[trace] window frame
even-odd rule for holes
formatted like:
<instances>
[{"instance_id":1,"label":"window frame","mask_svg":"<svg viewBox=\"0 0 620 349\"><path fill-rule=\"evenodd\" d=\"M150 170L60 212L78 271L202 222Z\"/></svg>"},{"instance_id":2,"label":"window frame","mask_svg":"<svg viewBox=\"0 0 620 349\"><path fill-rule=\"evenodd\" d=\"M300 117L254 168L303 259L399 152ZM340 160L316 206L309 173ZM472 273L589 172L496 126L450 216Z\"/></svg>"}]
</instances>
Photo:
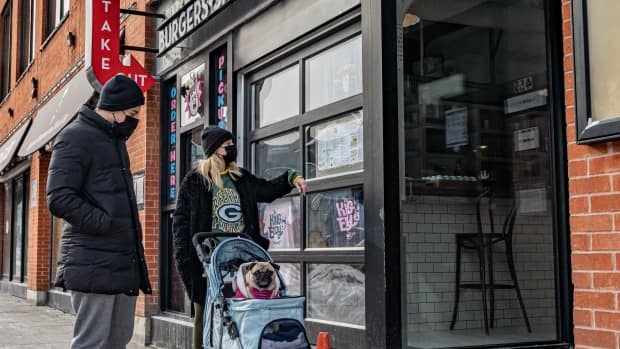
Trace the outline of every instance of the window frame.
<instances>
[{"instance_id":1,"label":"window frame","mask_svg":"<svg viewBox=\"0 0 620 349\"><path fill-rule=\"evenodd\" d=\"M9 239L9 247L10 254L8 274L2 274L2 278L8 277L7 281L14 283L18 283L22 284L28 281L27 267L28 255L28 231L29 233L28 221L30 202L29 189L30 191L30 171L29 169L9 180L10 193L8 194L5 185L5 195L9 195L10 199L8 200L10 215L9 221L5 220L5 224L8 222L10 226ZM20 195L22 202L22 210L16 213L15 199ZM21 215L22 229L16 232L15 224L17 215ZM17 268L16 249L20 247L20 260L19 271ZM22 181L22 186L21 191L17 193L17 181ZM16 237L18 233L21 238L18 247Z\"/></svg>"},{"instance_id":2,"label":"window frame","mask_svg":"<svg viewBox=\"0 0 620 349\"><path fill-rule=\"evenodd\" d=\"M20 38L19 43L19 48L18 75L20 77L26 72L34 59L35 53L34 44L35 46L35 34L36 12L36 0L19 0L19 7L20 19L19 24L19 34Z\"/></svg>"},{"instance_id":3,"label":"window frame","mask_svg":"<svg viewBox=\"0 0 620 349\"><path fill-rule=\"evenodd\" d=\"M11 62L12 42L12 11L13 1L9 0L5 5L5 6L0 13L1 26L0 27L0 46L2 54L0 54L0 105L10 93L11 89L11 80L12 66ZM8 27L8 35L4 30ZM3 56L5 53L8 57Z\"/></svg>"},{"instance_id":4,"label":"window frame","mask_svg":"<svg viewBox=\"0 0 620 349\"><path fill-rule=\"evenodd\" d=\"M551 197L553 208L550 212L553 221L555 246L554 253L554 275L557 284L555 292L556 302L557 340L549 342L537 342L514 344L515 348L547 347L568 349L574 346L573 300L574 296L571 281L571 255L569 213L566 203L569 199L567 165L564 70L563 66L562 3L545 0L545 47L547 51L546 66L549 85L550 131L550 169L555 191ZM377 278L371 282L377 294L379 304L372 308L374 325L368 333L369 344L372 338L379 347L398 348L407 346L402 330L407 323L407 300L402 291L406 284L406 257L403 250L403 241L399 234L388 234L389 231L400 231L400 192L393 189L402 189L387 183L397 183L399 177L397 171L377 173L385 178L377 181L383 183L385 211L385 231L384 240L374 239L379 251L369 251L368 261L377 260L383 256L383 262L368 266L377 274L384 272L385 279ZM368 64L380 68L371 70L374 81L383 81L383 86L373 90L373 101L380 97L383 104L374 106L377 127L370 130L378 136L382 135L384 139L377 142L383 153L381 159L386 163L399 163L399 124L397 118L385 117L403 112L398 107L398 99L402 98L397 85L399 73L396 62L399 53L398 34L393 29L397 22L396 16L382 23L382 13L394 13L401 14L392 2L376 4L371 0L362 0L370 15L366 18L370 23L379 22L383 32L371 31L368 40L376 45L375 50L382 53L373 56ZM477 348L496 348L498 345L485 345ZM365 88L371 82L365 80Z\"/></svg>"},{"instance_id":5,"label":"window frame","mask_svg":"<svg viewBox=\"0 0 620 349\"><path fill-rule=\"evenodd\" d=\"M60 26L64 23L65 19L69 16L70 8L70 0L46 0L46 11L44 31L44 37L46 38L43 46L47 43L48 39L52 37Z\"/></svg>"},{"instance_id":6,"label":"window frame","mask_svg":"<svg viewBox=\"0 0 620 349\"><path fill-rule=\"evenodd\" d=\"M575 99L576 135L578 144L586 144L616 139L620 138L620 115L613 118L596 122L592 122L591 109L591 102L590 87L591 83L589 69L588 29L587 0L573 0L572 5L573 38L574 40L573 50L574 60L574 87Z\"/></svg>"},{"instance_id":7,"label":"window frame","mask_svg":"<svg viewBox=\"0 0 620 349\"><path fill-rule=\"evenodd\" d=\"M180 95L179 90L181 73L162 80L160 107L161 133L160 141L161 167L161 200L160 241L160 284L161 293L158 307L166 314L176 318L186 318L191 316L191 303L186 294L183 306L186 311L180 312L169 308L174 263L172 253L173 243L170 229L173 212L176 206L176 201L181 180L179 176L182 172L181 168L183 159L179 157L182 146L180 124L180 117L179 113L180 107ZM169 116L171 98L167 94L172 87L176 87L176 111L175 144L171 146L168 142L171 134L169 127L170 123ZM169 167L168 154L173 148L175 152L175 196L172 200L169 196Z\"/></svg>"},{"instance_id":8,"label":"window frame","mask_svg":"<svg viewBox=\"0 0 620 349\"><path fill-rule=\"evenodd\" d=\"M161 206L160 210L162 218L160 222L160 274L161 294L159 298L159 308L163 314L177 319L188 320L195 315L194 307L190 299L185 294L184 312L180 312L169 309L170 280L174 266L171 250L172 246L171 232L168 225L172 219L172 214L175 209L182 179L191 167L187 162L189 155L186 151L187 144L185 140L190 136L192 131L200 127L207 126L215 108L215 89L211 89L215 75L214 70L216 52L221 52L224 47L226 48L226 78L227 84L226 88L228 113L228 130L233 131L236 124L236 118L234 104L232 70L233 72L232 35L231 33L180 64L175 65L175 69L166 72L161 78L162 83L160 103L160 118L162 127L160 127L160 154L161 171L160 194ZM180 125L181 94L180 89L182 75L205 63L205 85L204 106L205 114L200 119L182 127ZM168 163L169 145L168 143L170 99L168 95L168 90L171 86L175 86L177 90L176 97L176 128L175 132L176 142L174 146L176 162L175 167L176 187L176 195L172 200L168 196L169 182Z\"/></svg>"},{"instance_id":9,"label":"window frame","mask_svg":"<svg viewBox=\"0 0 620 349\"><path fill-rule=\"evenodd\" d=\"M364 112L364 92L328 104L309 111L305 110L306 76L306 61L354 38L362 35L362 27L358 17L349 17L313 36L284 49L240 71L236 80L239 84L239 101L248 118L241 127L246 139L244 146L244 162L255 173L256 169L255 162L254 145L260 141L297 131L300 135L299 173L305 174L306 150L304 144L307 134L307 129L322 122L330 121L346 116L351 112L360 111ZM315 193L360 187L365 192L365 185L367 163L365 161L364 169L330 176L307 179L310 184L307 194L300 199L300 212L301 226L300 247L292 250L275 250L269 252L276 262L300 264L300 282L302 295L308 295L307 276L310 264L366 264L366 248L308 248L307 225L307 196ZM295 65L299 65L299 103L297 115L283 119L260 128L254 114L255 102L253 84L258 81L290 68ZM311 318L306 318L306 326L310 334L326 327L341 340L347 343L363 343L368 324L363 326L342 322L334 322ZM295 189L289 196L300 196ZM367 202L365 198L364 207L367 213ZM366 309L373 306L365 302Z\"/></svg>"}]
</instances>

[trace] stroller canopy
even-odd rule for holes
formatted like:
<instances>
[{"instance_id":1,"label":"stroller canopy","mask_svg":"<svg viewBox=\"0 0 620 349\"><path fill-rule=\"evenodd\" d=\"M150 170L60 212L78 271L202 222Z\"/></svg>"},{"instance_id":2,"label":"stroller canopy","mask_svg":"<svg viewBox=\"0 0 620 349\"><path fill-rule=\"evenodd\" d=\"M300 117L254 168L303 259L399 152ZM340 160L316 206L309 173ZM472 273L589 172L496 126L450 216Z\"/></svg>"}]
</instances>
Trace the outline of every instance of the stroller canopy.
<instances>
[{"instance_id":1,"label":"stroller canopy","mask_svg":"<svg viewBox=\"0 0 620 349\"><path fill-rule=\"evenodd\" d=\"M213 252L209 267L210 284L218 289L225 283L232 282L238 269L241 264L254 261L267 262L273 262L271 256L261 247L252 241L241 238L230 238L219 243Z\"/></svg>"}]
</instances>

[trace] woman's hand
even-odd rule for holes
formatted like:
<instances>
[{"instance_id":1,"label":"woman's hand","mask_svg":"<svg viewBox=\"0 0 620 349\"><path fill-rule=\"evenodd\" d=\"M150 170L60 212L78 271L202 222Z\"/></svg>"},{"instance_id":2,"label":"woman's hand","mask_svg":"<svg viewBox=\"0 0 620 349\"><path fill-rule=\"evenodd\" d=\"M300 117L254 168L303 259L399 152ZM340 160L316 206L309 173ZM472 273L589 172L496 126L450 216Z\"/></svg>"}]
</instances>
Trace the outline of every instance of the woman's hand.
<instances>
[{"instance_id":1,"label":"woman's hand","mask_svg":"<svg viewBox=\"0 0 620 349\"><path fill-rule=\"evenodd\" d=\"M307 184L304 178L300 176L296 178L294 182L294 185L301 194L301 195L305 195L307 191Z\"/></svg>"}]
</instances>

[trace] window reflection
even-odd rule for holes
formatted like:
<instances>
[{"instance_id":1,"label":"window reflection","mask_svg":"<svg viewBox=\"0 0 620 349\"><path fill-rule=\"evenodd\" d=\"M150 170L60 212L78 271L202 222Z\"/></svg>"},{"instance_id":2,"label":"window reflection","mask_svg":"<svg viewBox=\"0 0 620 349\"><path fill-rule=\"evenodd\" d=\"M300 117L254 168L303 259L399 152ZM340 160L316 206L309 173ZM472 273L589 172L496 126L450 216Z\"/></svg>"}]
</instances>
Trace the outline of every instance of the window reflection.
<instances>
[{"instance_id":1,"label":"window reflection","mask_svg":"<svg viewBox=\"0 0 620 349\"><path fill-rule=\"evenodd\" d=\"M362 44L361 35L322 53L320 53L306 61L305 69L306 83L306 110L310 110L362 93Z\"/></svg>"},{"instance_id":2,"label":"window reflection","mask_svg":"<svg viewBox=\"0 0 620 349\"><path fill-rule=\"evenodd\" d=\"M363 265L332 264L310 264L308 267L307 313L309 318L340 322L365 326L365 277Z\"/></svg>"},{"instance_id":3,"label":"window reflection","mask_svg":"<svg viewBox=\"0 0 620 349\"><path fill-rule=\"evenodd\" d=\"M263 177L267 179L271 179L281 175L289 169L295 170L300 174L300 157L299 159L300 145L299 132L295 131L284 135L263 140L255 143L255 165L258 177Z\"/></svg>"},{"instance_id":4,"label":"window reflection","mask_svg":"<svg viewBox=\"0 0 620 349\"><path fill-rule=\"evenodd\" d=\"M306 149L306 174L307 178L312 178L340 174L363 169L363 121L362 112L358 111L337 119L326 122L307 128Z\"/></svg>"},{"instance_id":5,"label":"window reflection","mask_svg":"<svg viewBox=\"0 0 620 349\"><path fill-rule=\"evenodd\" d=\"M341 190L324 192L308 195L307 202L308 207L306 211L308 216L307 222L308 228L307 230L308 248L334 248L349 247L364 248L364 224L363 191L359 188Z\"/></svg>"},{"instance_id":6,"label":"window reflection","mask_svg":"<svg viewBox=\"0 0 620 349\"><path fill-rule=\"evenodd\" d=\"M52 286L55 282L59 259L60 249L60 245L62 233L65 221L63 219L56 217L52 217L52 226L51 251L50 279Z\"/></svg>"},{"instance_id":7,"label":"window reflection","mask_svg":"<svg viewBox=\"0 0 620 349\"><path fill-rule=\"evenodd\" d=\"M190 163L193 164L197 161L204 158L204 151L202 147L202 142L201 137L202 131L202 127L195 129L191 132L189 144Z\"/></svg>"},{"instance_id":8,"label":"window reflection","mask_svg":"<svg viewBox=\"0 0 620 349\"><path fill-rule=\"evenodd\" d=\"M406 270L405 288L407 303L406 333L409 347L434 348L496 345L556 339L555 320L554 233L550 211L553 186L549 159L550 139L547 82L544 1L510 1L488 0L469 2L417 0L402 15L402 84L403 140L404 200L401 204L402 232L406 240L404 261ZM476 246L484 246L483 259L476 255ZM492 281L499 287L481 292ZM516 283L520 288L523 306L515 289ZM492 248L485 244L480 241L493 241ZM509 271L514 266L515 278ZM480 281L481 270L486 280Z\"/></svg>"},{"instance_id":9,"label":"window reflection","mask_svg":"<svg viewBox=\"0 0 620 349\"><path fill-rule=\"evenodd\" d=\"M301 295L301 285L300 280L301 272L301 268L300 264L296 263L277 263L280 267L280 272L286 284L287 288L287 296L297 296Z\"/></svg>"},{"instance_id":10,"label":"window reflection","mask_svg":"<svg viewBox=\"0 0 620 349\"><path fill-rule=\"evenodd\" d=\"M299 66L296 65L283 71L257 82L253 86L255 102L254 111L254 117L258 127L263 127L293 116L299 114Z\"/></svg>"},{"instance_id":11,"label":"window reflection","mask_svg":"<svg viewBox=\"0 0 620 349\"><path fill-rule=\"evenodd\" d=\"M261 235L270 241L269 250L296 249L300 248L300 231L301 227L300 218L300 198L298 197L287 197L276 200L270 203L259 203L259 223Z\"/></svg>"}]
</instances>

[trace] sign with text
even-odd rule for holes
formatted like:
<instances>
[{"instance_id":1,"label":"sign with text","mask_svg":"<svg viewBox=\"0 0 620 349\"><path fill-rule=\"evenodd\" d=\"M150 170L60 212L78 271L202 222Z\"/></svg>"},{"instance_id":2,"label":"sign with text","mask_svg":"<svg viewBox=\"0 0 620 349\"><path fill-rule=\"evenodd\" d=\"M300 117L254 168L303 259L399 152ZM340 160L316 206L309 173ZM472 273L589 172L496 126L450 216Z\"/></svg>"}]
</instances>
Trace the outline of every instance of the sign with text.
<instances>
[{"instance_id":1,"label":"sign with text","mask_svg":"<svg viewBox=\"0 0 620 349\"><path fill-rule=\"evenodd\" d=\"M86 62L90 78L94 78L96 84L104 85L109 79L118 74L123 74L137 82L144 93L154 84L154 79L149 73L131 54L125 62L121 62L120 47L120 0L87 0L86 43Z\"/></svg>"},{"instance_id":2,"label":"sign with text","mask_svg":"<svg viewBox=\"0 0 620 349\"><path fill-rule=\"evenodd\" d=\"M455 148L457 149L461 146L467 145L469 141L468 128L468 113L466 107L455 107L445 112L445 142L447 148Z\"/></svg>"},{"instance_id":3,"label":"sign with text","mask_svg":"<svg viewBox=\"0 0 620 349\"><path fill-rule=\"evenodd\" d=\"M166 19L158 28L159 50L159 55L163 54L192 33L192 32L205 23L216 13L233 0L186 0L181 2L176 2L175 10L181 4L180 9Z\"/></svg>"},{"instance_id":4,"label":"sign with text","mask_svg":"<svg viewBox=\"0 0 620 349\"><path fill-rule=\"evenodd\" d=\"M539 131L538 127L534 127L530 128L524 129L514 131L514 147L516 151L524 151L528 150L537 149L540 147L540 142Z\"/></svg>"},{"instance_id":5,"label":"sign with text","mask_svg":"<svg viewBox=\"0 0 620 349\"><path fill-rule=\"evenodd\" d=\"M548 94L547 89L543 89L512 97L504 100L504 113L509 114L519 112L526 110L543 106L547 104L547 96Z\"/></svg>"},{"instance_id":6,"label":"sign with text","mask_svg":"<svg viewBox=\"0 0 620 349\"><path fill-rule=\"evenodd\" d=\"M227 47L225 46L218 50L214 55L213 64L215 64L214 69L214 87L212 91L215 100L214 107L215 107L214 120L210 120L210 124L215 124L221 128L229 129L231 126L228 119L227 88Z\"/></svg>"}]
</instances>

